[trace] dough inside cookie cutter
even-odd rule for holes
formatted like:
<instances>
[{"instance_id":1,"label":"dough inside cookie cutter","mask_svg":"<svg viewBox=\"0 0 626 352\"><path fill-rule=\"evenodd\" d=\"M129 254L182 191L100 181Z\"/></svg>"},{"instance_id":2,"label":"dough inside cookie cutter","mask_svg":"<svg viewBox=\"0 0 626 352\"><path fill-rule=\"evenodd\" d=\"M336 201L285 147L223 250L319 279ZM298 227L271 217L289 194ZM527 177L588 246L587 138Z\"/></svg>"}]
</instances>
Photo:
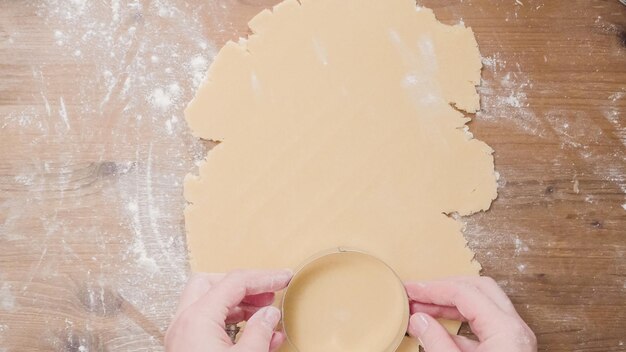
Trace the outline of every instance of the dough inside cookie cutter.
<instances>
[{"instance_id":1,"label":"dough inside cookie cutter","mask_svg":"<svg viewBox=\"0 0 626 352\"><path fill-rule=\"evenodd\" d=\"M339 247L319 253L308 259L295 273L283 296L282 305L283 326L288 342L295 352L341 352L345 351L376 352L395 352L405 335L409 317L409 306L404 285L393 269L380 259L357 249Z\"/></svg>"}]
</instances>

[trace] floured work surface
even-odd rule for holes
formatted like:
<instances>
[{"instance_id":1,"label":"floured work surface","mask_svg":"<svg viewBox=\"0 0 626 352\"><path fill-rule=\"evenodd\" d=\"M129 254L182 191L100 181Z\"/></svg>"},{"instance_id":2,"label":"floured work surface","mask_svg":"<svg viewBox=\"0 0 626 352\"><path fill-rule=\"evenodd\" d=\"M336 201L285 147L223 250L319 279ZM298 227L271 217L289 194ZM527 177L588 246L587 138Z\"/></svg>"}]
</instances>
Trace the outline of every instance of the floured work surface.
<instances>
[{"instance_id":1,"label":"floured work surface","mask_svg":"<svg viewBox=\"0 0 626 352\"><path fill-rule=\"evenodd\" d=\"M254 34L238 43L228 43L216 57L205 82L186 111L187 122L197 137L221 141L200 167L199 176L189 175L185 184L187 233L193 270L219 272L237 268L294 267L315 252L337 246L350 246L378 255L405 279L423 279L453 275L477 274L479 268L461 233L459 223L444 214L456 212L464 216L489 207L497 192L491 150L484 142L473 139L463 128L468 120L450 104L473 113L480 107L475 87L480 81L481 60L472 31L461 26L447 26L438 22L430 10L415 7L412 0L377 1L335 0L298 1L289 0L257 15L249 24Z\"/></svg>"},{"instance_id":2,"label":"floured work surface","mask_svg":"<svg viewBox=\"0 0 626 352\"><path fill-rule=\"evenodd\" d=\"M0 169L0 203L5 207L0 216L0 347L9 351L103 349L114 351L162 350L162 334L169 323L187 278L183 220L182 176L195 169L194 161L206 155L198 142L188 136L182 112L214 57L212 49L248 33L247 22L262 9L273 6L277 0L209 2L203 0L115 1L88 2L47 0L1 3L0 8L0 84L4 89L0 106ZM626 25L625 7L617 1L589 0L499 2L422 0L420 4L432 8L440 21L451 24L463 22L474 30L483 58L480 110L470 125L475 136L493 147L500 188L490 211L463 218L466 238L486 274L495 278L539 337L539 351L566 352L576 350L623 351L625 315L624 287L626 268L626 212L626 137L623 119L626 109L626 48L620 37ZM135 313L114 308L118 294ZM103 287L116 295L102 295Z\"/></svg>"}]
</instances>

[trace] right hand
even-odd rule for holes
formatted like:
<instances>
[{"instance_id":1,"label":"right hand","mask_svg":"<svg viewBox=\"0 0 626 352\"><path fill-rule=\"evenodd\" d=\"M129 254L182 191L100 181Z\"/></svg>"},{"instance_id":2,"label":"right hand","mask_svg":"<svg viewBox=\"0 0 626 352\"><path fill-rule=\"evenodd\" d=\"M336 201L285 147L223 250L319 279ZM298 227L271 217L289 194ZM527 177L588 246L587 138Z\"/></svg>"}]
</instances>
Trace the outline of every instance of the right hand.
<instances>
[{"instance_id":1,"label":"right hand","mask_svg":"<svg viewBox=\"0 0 626 352\"><path fill-rule=\"evenodd\" d=\"M510 300L493 279L486 277L457 277L438 281L405 283L411 306L411 317L408 330L410 335L420 340L426 352L537 352L537 343L535 335L518 314ZM459 336L452 335L434 318L441 318L468 322L474 334L478 337L478 341Z\"/></svg>"}]
</instances>

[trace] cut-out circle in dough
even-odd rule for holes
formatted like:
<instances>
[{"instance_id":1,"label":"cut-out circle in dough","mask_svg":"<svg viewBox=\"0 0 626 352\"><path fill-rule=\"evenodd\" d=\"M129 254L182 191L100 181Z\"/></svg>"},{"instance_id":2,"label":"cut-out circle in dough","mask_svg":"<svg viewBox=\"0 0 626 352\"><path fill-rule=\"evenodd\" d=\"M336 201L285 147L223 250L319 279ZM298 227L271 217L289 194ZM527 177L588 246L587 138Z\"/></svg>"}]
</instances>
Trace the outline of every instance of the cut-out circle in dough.
<instances>
[{"instance_id":1,"label":"cut-out circle in dough","mask_svg":"<svg viewBox=\"0 0 626 352\"><path fill-rule=\"evenodd\" d=\"M354 250L340 249L318 255L306 264L295 274L286 291L283 300L283 327L289 342L300 352L315 352L319 351L332 352L354 351L369 352L394 352L405 334L409 316L408 301L404 286L392 269L383 262L371 255Z\"/></svg>"}]
</instances>

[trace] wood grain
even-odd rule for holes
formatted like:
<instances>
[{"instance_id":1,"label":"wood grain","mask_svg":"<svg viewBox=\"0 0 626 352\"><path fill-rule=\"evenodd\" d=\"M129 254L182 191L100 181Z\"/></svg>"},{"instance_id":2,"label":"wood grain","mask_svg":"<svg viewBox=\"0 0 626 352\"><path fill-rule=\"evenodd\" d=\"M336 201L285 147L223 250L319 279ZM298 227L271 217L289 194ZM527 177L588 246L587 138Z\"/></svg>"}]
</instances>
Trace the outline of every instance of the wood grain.
<instances>
[{"instance_id":1,"label":"wood grain","mask_svg":"<svg viewBox=\"0 0 626 352\"><path fill-rule=\"evenodd\" d=\"M0 0L0 287L0 351L119 351L162 350L162 337L185 279L187 269L184 238L182 180L209 146L196 142L182 123L171 125L193 93L189 75L175 65L186 66L195 34L216 47L247 33L246 23L255 13L278 2L274 0L167 1L166 9L151 1L123 2L116 22L111 20L111 4L98 1L100 12L82 14L103 22L102 32L111 24L113 58L97 43L77 54L65 33L82 33L80 18L71 18L54 9L73 9L58 1L35 2ZM462 21L474 30L485 61L481 90L482 109L469 125L474 135L494 148L501 188L491 210L465 219L466 237L486 275L493 276L503 287L538 336L541 351L626 351L626 118L626 8L616 0L543 1L425 0L419 3L434 9L439 19L450 24ZM183 91L168 112L148 105L151 80L124 96L124 81L137 78L137 65L143 64L141 74L158 82L180 82ZM167 58L168 66L149 66L150 56L158 54L159 44L151 52L142 43L180 45L180 56ZM192 34L177 22L186 19L194 26Z\"/></svg>"}]
</instances>

